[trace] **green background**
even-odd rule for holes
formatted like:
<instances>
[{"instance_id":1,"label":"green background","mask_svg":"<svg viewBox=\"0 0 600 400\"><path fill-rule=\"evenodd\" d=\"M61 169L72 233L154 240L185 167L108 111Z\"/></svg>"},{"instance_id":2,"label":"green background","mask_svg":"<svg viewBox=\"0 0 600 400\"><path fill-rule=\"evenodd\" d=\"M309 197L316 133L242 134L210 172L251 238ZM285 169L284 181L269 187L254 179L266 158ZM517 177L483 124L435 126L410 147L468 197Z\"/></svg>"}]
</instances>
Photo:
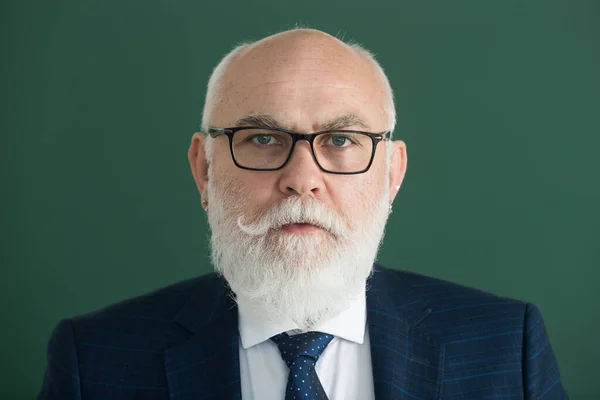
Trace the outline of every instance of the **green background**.
<instances>
[{"instance_id":1,"label":"green background","mask_svg":"<svg viewBox=\"0 0 600 400\"><path fill-rule=\"evenodd\" d=\"M397 1L185 1L181 0L107 1L12 1L1 3L1 123L2 202L0 399L31 399L39 389L45 365L45 345L58 319L86 312L210 270L207 246L207 226L185 156L190 138L200 122L206 81L215 63L240 40L255 40L298 23L355 39L376 53L395 89L399 119L395 135L407 142L409 158L408 174L396 202L380 258L384 265L424 273L537 304L542 310L567 389L574 399L600 399L600 381L598 372L600 319L600 186L600 1L499 1Z\"/></svg>"}]
</instances>

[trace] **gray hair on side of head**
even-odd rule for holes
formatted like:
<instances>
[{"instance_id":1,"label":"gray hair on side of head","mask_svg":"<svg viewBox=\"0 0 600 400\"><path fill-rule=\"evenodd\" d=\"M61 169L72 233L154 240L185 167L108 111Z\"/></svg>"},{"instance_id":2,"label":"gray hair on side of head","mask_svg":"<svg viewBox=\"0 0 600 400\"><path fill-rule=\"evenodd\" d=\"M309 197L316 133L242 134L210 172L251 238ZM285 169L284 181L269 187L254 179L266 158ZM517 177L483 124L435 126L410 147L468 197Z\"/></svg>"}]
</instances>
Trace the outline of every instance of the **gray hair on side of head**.
<instances>
[{"instance_id":1,"label":"gray hair on side of head","mask_svg":"<svg viewBox=\"0 0 600 400\"><path fill-rule=\"evenodd\" d=\"M222 100L221 95L221 91L223 84L223 78L230 64L239 56L250 48L255 42L242 42L234 47L230 52L225 55L215 67L208 81L205 100L202 117L201 130L206 134L210 125L210 121L216 105ZM343 38L335 37L341 42L362 57L372 64L383 83L385 100L384 101L384 111L388 118L388 130L393 132L396 124L396 114L393 91L388 78L383 69L372 52L368 50L358 43L353 41L344 42ZM213 140L209 135L204 142L204 146L207 160L212 160L213 152ZM297 27L283 32L299 30L306 30L306 28ZM388 161L391 147L391 141L388 141Z\"/></svg>"}]
</instances>

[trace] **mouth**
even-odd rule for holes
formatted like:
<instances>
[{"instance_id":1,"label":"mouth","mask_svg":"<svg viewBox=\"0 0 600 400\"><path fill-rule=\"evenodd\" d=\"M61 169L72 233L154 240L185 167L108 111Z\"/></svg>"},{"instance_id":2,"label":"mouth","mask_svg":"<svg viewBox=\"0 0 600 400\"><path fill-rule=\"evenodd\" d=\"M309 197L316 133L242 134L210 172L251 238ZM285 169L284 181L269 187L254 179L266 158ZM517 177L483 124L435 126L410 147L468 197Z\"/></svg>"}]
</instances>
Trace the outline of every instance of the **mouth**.
<instances>
[{"instance_id":1,"label":"mouth","mask_svg":"<svg viewBox=\"0 0 600 400\"><path fill-rule=\"evenodd\" d=\"M309 223L294 223L290 224L284 225L280 228L282 232L287 233L315 233L324 230L320 227Z\"/></svg>"}]
</instances>

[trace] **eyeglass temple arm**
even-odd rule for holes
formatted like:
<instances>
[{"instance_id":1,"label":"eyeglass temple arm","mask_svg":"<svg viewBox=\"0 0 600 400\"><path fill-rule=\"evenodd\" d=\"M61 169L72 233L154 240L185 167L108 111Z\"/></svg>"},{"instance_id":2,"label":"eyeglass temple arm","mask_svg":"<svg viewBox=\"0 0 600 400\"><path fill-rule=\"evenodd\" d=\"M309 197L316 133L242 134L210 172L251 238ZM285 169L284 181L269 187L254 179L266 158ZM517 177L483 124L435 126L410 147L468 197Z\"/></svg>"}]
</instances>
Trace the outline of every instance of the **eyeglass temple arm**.
<instances>
[{"instance_id":1,"label":"eyeglass temple arm","mask_svg":"<svg viewBox=\"0 0 600 400\"><path fill-rule=\"evenodd\" d=\"M213 138L217 137L218 136L234 132L230 129L224 128L214 128L210 127L212 128L208 128L208 134Z\"/></svg>"}]
</instances>

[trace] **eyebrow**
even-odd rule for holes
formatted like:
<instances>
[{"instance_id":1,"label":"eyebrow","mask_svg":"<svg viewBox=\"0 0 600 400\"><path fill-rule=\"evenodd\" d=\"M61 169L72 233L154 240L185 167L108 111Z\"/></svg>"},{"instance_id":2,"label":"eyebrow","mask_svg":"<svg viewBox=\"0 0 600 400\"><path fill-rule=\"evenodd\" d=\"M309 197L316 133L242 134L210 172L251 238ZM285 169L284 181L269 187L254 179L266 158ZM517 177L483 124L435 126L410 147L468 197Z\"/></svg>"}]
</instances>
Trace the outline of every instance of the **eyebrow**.
<instances>
[{"instance_id":1,"label":"eyebrow","mask_svg":"<svg viewBox=\"0 0 600 400\"><path fill-rule=\"evenodd\" d=\"M345 114L317 126L317 131L341 130L346 129L351 127L368 128L368 126L357 114ZM272 116L267 114L253 114L240 118L236 123L235 127L248 126L260 126L278 129L285 129L285 125Z\"/></svg>"},{"instance_id":2,"label":"eyebrow","mask_svg":"<svg viewBox=\"0 0 600 400\"><path fill-rule=\"evenodd\" d=\"M265 114L252 114L254 115L249 115L239 119L235 125L236 127L249 126L259 126L273 128L277 129L282 127L282 124L273 117L269 115Z\"/></svg>"},{"instance_id":3,"label":"eyebrow","mask_svg":"<svg viewBox=\"0 0 600 400\"><path fill-rule=\"evenodd\" d=\"M319 129L326 130L332 130L345 129L351 127L368 128L366 123L356 114L346 114L348 115L343 115L325 123L326 124L321 125Z\"/></svg>"}]
</instances>

